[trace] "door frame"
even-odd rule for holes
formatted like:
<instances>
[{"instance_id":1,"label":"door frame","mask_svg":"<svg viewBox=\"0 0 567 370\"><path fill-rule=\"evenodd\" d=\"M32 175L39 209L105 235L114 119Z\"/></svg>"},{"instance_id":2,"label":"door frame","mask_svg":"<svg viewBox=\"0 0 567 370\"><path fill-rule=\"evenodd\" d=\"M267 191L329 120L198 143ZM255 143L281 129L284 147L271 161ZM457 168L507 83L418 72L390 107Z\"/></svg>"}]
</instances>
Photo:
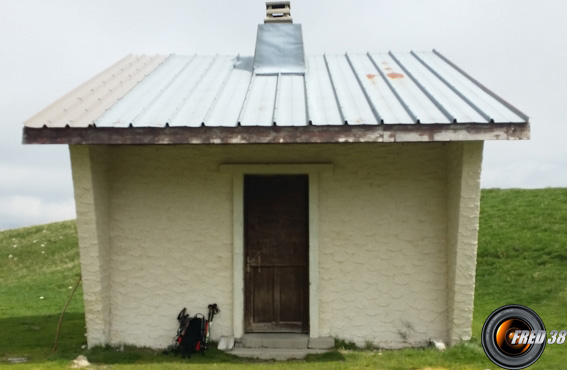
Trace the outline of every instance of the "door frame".
<instances>
[{"instance_id":1,"label":"door frame","mask_svg":"<svg viewBox=\"0 0 567 370\"><path fill-rule=\"evenodd\" d=\"M309 333L309 266L308 257L309 253L308 184L308 175L273 175L244 175L244 258L245 264L244 285L245 300L244 309L244 329L246 333ZM268 238L272 243L260 243L258 238L264 240ZM277 238L273 228L278 228ZM271 206L282 207L279 211ZM266 212L274 214L269 218ZM253 265L249 268L248 260ZM261 267L253 267L259 263ZM258 307L259 299L262 303ZM280 249L285 244L286 248Z\"/></svg>"},{"instance_id":2,"label":"door frame","mask_svg":"<svg viewBox=\"0 0 567 370\"><path fill-rule=\"evenodd\" d=\"M233 182L233 334L235 338L241 338L244 333L244 275L245 271L244 262L244 175L260 175L264 174L281 175L308 175L308 188L309 203L308 207L309 229L309 259L309 337L314 338L319 338L319 318L318 295L319 269L318 271L319 237L319 174L324 173L331 173L334 168L333 164L325 163L323 164L220 164L219 172L232 174Z\"/></svg>"}]
</instances>

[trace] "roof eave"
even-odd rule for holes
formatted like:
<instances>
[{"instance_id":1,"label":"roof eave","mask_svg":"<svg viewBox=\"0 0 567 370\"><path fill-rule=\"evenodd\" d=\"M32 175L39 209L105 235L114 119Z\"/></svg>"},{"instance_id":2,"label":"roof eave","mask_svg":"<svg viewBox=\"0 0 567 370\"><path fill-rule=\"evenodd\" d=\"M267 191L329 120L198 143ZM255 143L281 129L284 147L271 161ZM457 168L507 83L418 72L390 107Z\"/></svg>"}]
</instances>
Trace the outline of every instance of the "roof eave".
<instances>
[{"instance_id":1,"label":"roof eave","mask_svg":"<svg viewBox=\"0 0 567 370\"><path fill-rule=\"evenodd\" d=\"M23 144L115 145L182 144L281 144L304 143L359 143L382 142L435 142L458 141L511 140L526 140L530 138L530 126L528 122L523 124L513 123L483 124L431 124L409 125L358 125L283 127L279 126L263 127L254 126L250 127L241 126L235 127L170 127L166 128L146 127L114 128L37 128L23 127Z\"/></svg>"}]
</instances>

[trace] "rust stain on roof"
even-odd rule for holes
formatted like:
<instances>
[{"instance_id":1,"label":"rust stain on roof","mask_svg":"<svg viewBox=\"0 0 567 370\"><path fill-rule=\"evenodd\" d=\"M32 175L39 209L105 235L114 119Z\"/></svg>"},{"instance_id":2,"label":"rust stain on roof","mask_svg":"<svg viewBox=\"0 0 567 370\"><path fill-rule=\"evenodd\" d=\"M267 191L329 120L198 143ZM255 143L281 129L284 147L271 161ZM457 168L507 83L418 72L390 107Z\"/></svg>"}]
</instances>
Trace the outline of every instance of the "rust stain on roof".
<instances>
[{"instance_id":1,"label":"rust stain on roof","mask_svg":"<svg viewBox=\"0 0 567 370\"><path fill-rule=\"evenodd\" d=\"M371 81L370 82L374 85L376 85L376 82L375 77L379 76L375 74L366 74L367 79Z\"/></svg>"},{"instance_id":2,"label":"rust stain on roof","mask_svg":"<svg viewBox=\"0 0 567 370\"><path fill-rule=\"evenodd\" d=\"M425 123L453 124L446 116L454 117L459 124L463 122L484 124L489 122L527 124L529 118L478 83L435 52L400 53L399 58L386 53L337 55L326 57L322 55L308 57L310 68L304 75L254 75L253 57L184 55L154 56L128 56L51 105L25 122L25 128L86 128L90 126L113 128L160 127L168 130L172 127L224 127L229 131L240 122L246 126L276 126L331 126L354 122L361 116L371 125L379 125L382 120L389 124L417 124L415 117L421 117ZM421 63L425 68L416 68L406 79L404 63ZM435 85L451 87L456 94L435 93ZM447 113L440 111L433 100L441 106L451 108ZM422 88L412 82L421 80ZM413 104L415 98L421 104ZM189 88L179 90L182 85Z\"/></svg>"},{"instance_id":3,"label":"rust stain on roof","mask_svg":"<svg viewBox=\"0 0 567 370\"><path fill-rule=\"evenodd\" d=\"M406 77L404 75L399 73L392 72L385 75L392 79L402 78Z\"/></svg>"}]
</instances>

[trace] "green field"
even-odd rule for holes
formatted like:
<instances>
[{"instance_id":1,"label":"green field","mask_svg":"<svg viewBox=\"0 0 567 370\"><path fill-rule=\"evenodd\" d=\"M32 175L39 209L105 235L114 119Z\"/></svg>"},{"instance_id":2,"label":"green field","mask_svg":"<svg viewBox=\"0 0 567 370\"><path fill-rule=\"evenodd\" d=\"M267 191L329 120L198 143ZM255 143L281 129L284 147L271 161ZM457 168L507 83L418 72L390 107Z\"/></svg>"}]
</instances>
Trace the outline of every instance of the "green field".
<instances>
[{"instance_id":1,"label":"green field","mask_svg":"<svg viewBox=\"0 0 567 370\"><path fill-rule=\"evenodd\" d=\"M460 344L442 353L429 348L397 351L383 351L376 349L353 350L343 343L342 348L323 356L313 356L302 362L264 363L238 359L213 349L205 357L195 356L190 360L182 360L147 349L126 348L122 351L111 348L85 349L85 328L81 289L77 291L64 317L58 352L52 352L59 315L80 274L75 223L70 221L0 232L0 367L20 369L66 368L77 355L83 354L99 368L179 368L191 365L196 368L303 368L326 369L361 368L396 369L496 369L484 354L479 338L483 322L494 309L506 304L523 304L535 310L543 319L547 329L567 330L567 189L515 190L487 189L482 192L473 338L470 342ZM531 369L566 369L567 349L566 345L547 345L543 355ZM22 365L10 365L9 358L25 357L30 362Z\"/></svg>"}]
</instances>

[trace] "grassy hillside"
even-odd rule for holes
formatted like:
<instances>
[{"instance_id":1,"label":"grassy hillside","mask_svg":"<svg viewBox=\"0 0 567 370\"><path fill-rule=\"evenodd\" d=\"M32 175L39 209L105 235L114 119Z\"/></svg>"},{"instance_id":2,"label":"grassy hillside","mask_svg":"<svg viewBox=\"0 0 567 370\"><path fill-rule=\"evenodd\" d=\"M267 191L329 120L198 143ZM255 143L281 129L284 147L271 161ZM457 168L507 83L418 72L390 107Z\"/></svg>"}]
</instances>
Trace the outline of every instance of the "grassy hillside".
<instances>
[{"instance_id":1,"label":"grassy hillside","mask_svg":"<svg viewBox=\"0 0 567 370\"><path fill-rule=\"evenodd\" d=\"M0 363L8 357L22 353L33 358L47 358L54 343L55 331L60 313L71 291L70 287L74 286L80 274L79 257L75 221L64 222L0 232L0 328L2 328L0 338ZM61 349L63 352L80 350L81 345L85 344L84 331L84 319L82 299L82 291L78 290L68 309L63 329L64 336Z\"/></svg>"},{"instance_id":2,"label":"grassy hillside","mask_svg":"<svg viewBox=\"0 0 567 370\"><path fill-rule=\"evenodd\" d=\"M282 364L270 367L332 368L361 367L399 369L433 367L437 369L483 369L496 367L485 357L479 342L480 332L484 321L493 310L505 304L523 304L535 310L543 319L547 329L567 330L567 267L567 189L519 190L488 189L482 193L473 340L442 353L430 349L397 351L341 351L322 358L312 358L310 363ZM66 314L62 331L60 349L56 355L50 355L59 314L80 273L75 222L65 222L0 232L0 368L11 357L27 356L35 365L23 366L36 368L39 361L41 367L65 367L71 359L84 352L92 361L111 364L128 363L137 368L162 368L166 365L160 362L175 360L147 350L134 349L118 352L111 349L84 350L80 347L85 344L82 293L79 289ZM566 345L548 345L543 355L532 369L563 369L567 351ZM203 359L195 358L192 362L206 362L224 367L243 367L242 361L213 351Z\"/></svg>"},{"instance_id":3,"label":"grassy hillside","mask_svg":"<svg viewBox=\"0 0 567 370\"><path fill-rule=\"evenodd\" d=\"M507 304L521 304L529 307L539 314L548 330L567 330L567 188L553 189L532 190L508 189L490 189L482 191L480 224L473 332L479 338L484 321L494 309ZM548 345L540 360L530 368L551 368L564 369L567 356L567 345Z\"/></svg>"}]
</instances>

